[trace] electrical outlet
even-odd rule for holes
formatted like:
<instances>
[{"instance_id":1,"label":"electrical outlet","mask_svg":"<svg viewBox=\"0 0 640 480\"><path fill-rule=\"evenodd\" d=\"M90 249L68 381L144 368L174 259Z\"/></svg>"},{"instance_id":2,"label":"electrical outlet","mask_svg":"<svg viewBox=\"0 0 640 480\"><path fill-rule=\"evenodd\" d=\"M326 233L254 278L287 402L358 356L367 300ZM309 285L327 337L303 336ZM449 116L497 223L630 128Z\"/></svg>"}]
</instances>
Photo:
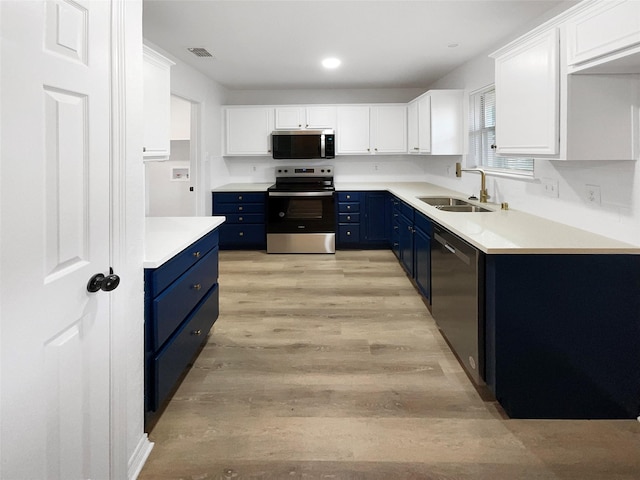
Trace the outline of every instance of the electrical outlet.
<instances>
[{"instance_id":1,"label":"electrical outlet","mask_svg":"<svg viewBox=\"0 0 640 480\"><path fill-rule=\"evenodd\" d=\"M601 191L600 186L596 185L592 185L586 184L585 189L586 199L588 203L596 205L601 205Z\"/></svg>"},{"instance_id":2,"label":"electrical outlet","mask_svg":"<svg viewBox=\"0 0 640 480\"><path fill-rule=\"evenodd\" d=\"M546 196L557 198L559 195L558 181L550 178L543 178L541 180L544 192Z\"/></svg>"}]
</instances>

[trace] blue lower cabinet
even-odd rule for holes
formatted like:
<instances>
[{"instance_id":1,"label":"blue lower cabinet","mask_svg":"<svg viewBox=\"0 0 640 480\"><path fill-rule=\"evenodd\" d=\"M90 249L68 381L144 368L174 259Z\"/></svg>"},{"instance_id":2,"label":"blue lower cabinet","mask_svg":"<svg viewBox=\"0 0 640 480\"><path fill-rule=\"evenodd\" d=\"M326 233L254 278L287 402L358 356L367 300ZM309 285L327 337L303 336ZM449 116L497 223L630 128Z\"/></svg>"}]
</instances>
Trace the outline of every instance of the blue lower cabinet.
<instances>
[{"instance_id":1,"label":"blue lower cabinet","mask_svg":"<svg viewBox=\"0 0 640 480\"><path fill-rule=\"evenodd\" d=\"M219 313L219 288L216 284L201 302L174 333L162 348L152 356L150 368L151 374L149 406L151 411L155 411L161 407L175 388L186 367L190 364L204 342Z\"/></svg>"},{"instance_id":2,"label":"blue lower cabinet","mask_svg":"<svg viewBox=\"0 0 640 480\"><path fill-rule=\"evenodd\" d=\"M188 247L158 268L145 270L145 419L147 426L155 419L178 385L181 377L206 340L207 336L219 313L218 282L218 243L219 233L216 229Z\"/></svg>"},{"instance_id":3,"label":"blue lower cabinet","mask_svg":"<svg viewBox=\"0 0 640 480\"><path fill-rule=\"evenodd\" d=\"M419 212L415 212L414 231L414 275L416 284L420 292L427 300L431 301L431 221Z\"/></svg>"},{"instance_id":4,"label":"blue lower cabinet","mask_svg":"<svg viewBox=\"0 0 640 480\"><path fill-rule=\"evenodd\" d=\"M258 192L212 192L213 216L221 215L226 217L225 223L220 226L220 249L228 249L235 250L246 249L261 250L266 249L266 193Z\"/></svg>"},{"instance_id":5,"label":"blue lower cabinet","mask_svg":"<svg viewBox=\"0 0 640 480\"><path fill-rule=\"evenodd\" d=\"M389 248L390 203L386 192L338 192L336 196L337 204L336 208L337 214L337 248L357 248L364 249Z\"/></svg>"},{"instance_id":6,"label":"blue lower cabinet","mask_svg":"<svg viewBox=\"0 0 640 480\"><path fill-rule=\"evenodd\" d=\"M579 419L635 419L640 411L640 300L640 256L636 255L486 255L485 287L485 347L486 382L510 418Z\"/></svg>"}]
</instances>

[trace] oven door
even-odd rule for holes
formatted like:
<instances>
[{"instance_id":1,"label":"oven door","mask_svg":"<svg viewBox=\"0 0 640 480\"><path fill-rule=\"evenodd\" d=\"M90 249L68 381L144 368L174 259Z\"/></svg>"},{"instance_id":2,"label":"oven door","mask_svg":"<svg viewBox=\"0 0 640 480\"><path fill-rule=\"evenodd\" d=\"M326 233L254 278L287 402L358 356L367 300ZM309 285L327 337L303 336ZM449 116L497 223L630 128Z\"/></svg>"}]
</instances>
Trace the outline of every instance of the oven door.
<instances>
[{"instance_id":1,"label":"oven door","mask_svg":"<svg viewBox=\"0 0 640 480\"><path fill-rule=\"evenodd\" d=\"M334 191L318 191L314 192L269 192L267 211L267 233L335 233L335 211L333 195Z\"/></svg>"},{"instance_id":2,"label":"oven door","mask_svg":"<svg viewBox=\"0 0 640 480\"><path fill-rule=\"evenodd\" d=\"M267 207L267 253L335 253L335 236L336 224L333 191L317 192L269 192Z\"/></svg>"}]
</instances>

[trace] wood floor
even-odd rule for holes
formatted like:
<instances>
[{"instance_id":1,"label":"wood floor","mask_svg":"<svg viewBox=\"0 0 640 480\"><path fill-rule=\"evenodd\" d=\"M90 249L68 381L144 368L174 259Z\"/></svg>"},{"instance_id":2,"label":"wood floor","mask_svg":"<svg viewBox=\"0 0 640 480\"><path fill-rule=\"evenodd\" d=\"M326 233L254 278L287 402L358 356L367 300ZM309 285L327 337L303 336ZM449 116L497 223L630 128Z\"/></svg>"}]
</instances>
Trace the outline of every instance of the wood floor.
<instances>
[{"instance_id":1,"label":"wood floor","mask_svg":"<svg viewBox=\"0 0 640 480\"><path fill-rule=\"evenodd\" d=\"M446 345L424 304L390 251L340 251L335 255L268 255L263 252L220 252L220 317L203 351L149 436L155 445L139 479L475 479L556 479L605 480L640 479L640 423L635 421L539 421L506 419L493 401L483 401Z\"/></svg>"}]
</instances>

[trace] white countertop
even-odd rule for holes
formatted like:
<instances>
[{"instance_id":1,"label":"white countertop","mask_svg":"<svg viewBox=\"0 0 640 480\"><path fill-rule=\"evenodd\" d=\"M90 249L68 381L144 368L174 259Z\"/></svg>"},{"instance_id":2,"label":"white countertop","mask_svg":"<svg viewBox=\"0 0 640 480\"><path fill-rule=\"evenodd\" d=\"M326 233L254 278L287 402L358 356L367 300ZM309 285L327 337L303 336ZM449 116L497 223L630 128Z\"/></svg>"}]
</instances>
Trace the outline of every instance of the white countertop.
<instances>
[{"instance_id":1,"label":"white countertop","mask_svg":"<svg viewBox=\"0 0 640 480\"><path fill-rule=\"evenodd\" d=\"M143 264L144 268L157 268L199 239L222 224L225 220L225 216L213 216L209 217L145 217L145 254Z\"/></svg>"},{"instance_id":2,"label":"white countertop","mask_svg":"<svg viewBox=\"0 0 640 480\"><path fill-rule=\"evenodd\" d=\"M217 187L212 190L214 192L266 192L268 187L272 186L276 181L269 183L233 183L224 185Z\"/></svg>"},{"instance_id":3,"label":"white countertop","mask_svg":"<svg viewBox=\"0 0 640 480\"><path fill-rule=\"evenodd\" d=\"M496 211L470 213L442 211L420 200L419 197L434 196L449 196L467 200L467 196L455 191L424 182L335 182L336 191L389 191L430 218L487 254L640 254L640 246L633 245L516 210L501 210L499 204L471 202ZM229 184L212 191L265 191L270 184Z\"/></svg>"}]
</instances>

